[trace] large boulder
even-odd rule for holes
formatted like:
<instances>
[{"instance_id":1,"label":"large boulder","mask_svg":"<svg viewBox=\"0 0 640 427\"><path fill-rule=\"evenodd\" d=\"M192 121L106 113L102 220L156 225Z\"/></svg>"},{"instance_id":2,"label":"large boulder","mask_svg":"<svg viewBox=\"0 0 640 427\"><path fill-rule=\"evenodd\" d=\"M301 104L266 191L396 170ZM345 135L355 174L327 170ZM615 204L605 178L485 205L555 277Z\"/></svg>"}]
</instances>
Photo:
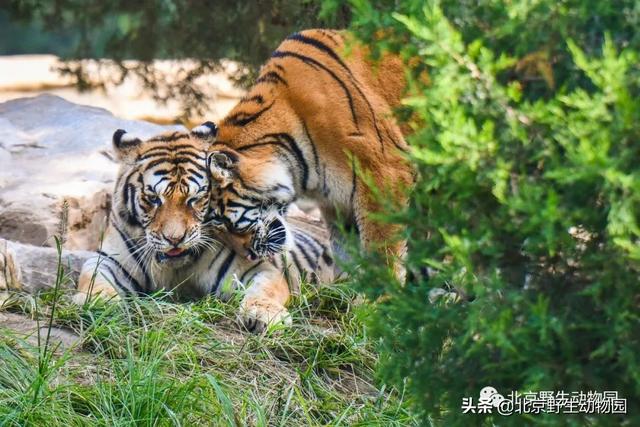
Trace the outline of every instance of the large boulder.
<instances>
[{"instance_id":1,"label":"large boulder","mask_svg":"<svg viewBox=\"0 0 640 427\"><path fill-rule=\"evenodd\" d=\"M98 246L101 233L108 213L117 167L111 152L111 136L116 129L122 128L143 138L152 136L168 129L179 129L181 126L161 126L145 122L120 119L103 109L73 104L59 97L45 94L36 97L17 99L0 104L0 238L40 246L54 246L53 236L63 234L66 238L65 249L95 250Z\"/></svg>"}]
</instances>

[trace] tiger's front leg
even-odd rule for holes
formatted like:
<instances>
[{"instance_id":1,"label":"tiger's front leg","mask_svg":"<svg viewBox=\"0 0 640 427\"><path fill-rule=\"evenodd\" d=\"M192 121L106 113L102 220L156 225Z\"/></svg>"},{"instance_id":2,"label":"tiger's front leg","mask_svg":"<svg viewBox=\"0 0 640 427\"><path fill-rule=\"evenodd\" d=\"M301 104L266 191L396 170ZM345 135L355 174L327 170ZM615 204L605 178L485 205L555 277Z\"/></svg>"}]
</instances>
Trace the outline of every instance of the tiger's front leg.
<instances>
[{"instance_id":1,"label":"tiger's front leg","mask_svg":"<svg viewBox=\"0 0 640 427\"><path fill-rule=\"evenodd\" d=\"M284 305L289 301L290 293L288 285L282 273L272 265L265 262L263 262L259 271L249 281L240 308L238 315L239 322L248 330L255 333L259 333L263 331L270 325L281 323L288 326L292 323L290 314Z\"/></svg>"},{"instance_id":2,"label":"tiger's front leg","mask_svg":"<svg viewBox=\"0 0 640 427\"><path fill-rule=\"evenodd\" d=\"M20 270L19 266L17 264L15 253L9 246L7 240L0 240L0 307L8 298L10 290L21 290L22 288Z\"/></svg>"},{"instance_id":3,"label":"tiger's front leg","mask_svg":"<svg viewBox=\"0 0 640 427\"><path fill-rule=\"evenodd\" d=\"M113 275L112 271L109 271L106 264L99 259L99 257L90 258L83 266L78 281L77 289L78 291L73 297L73 302L79 305L83 305L91 299L97 297L108 299L115 299L119 298L119 293L114 287L113 283L117 280Z\"/></svg>"}]
</instances>

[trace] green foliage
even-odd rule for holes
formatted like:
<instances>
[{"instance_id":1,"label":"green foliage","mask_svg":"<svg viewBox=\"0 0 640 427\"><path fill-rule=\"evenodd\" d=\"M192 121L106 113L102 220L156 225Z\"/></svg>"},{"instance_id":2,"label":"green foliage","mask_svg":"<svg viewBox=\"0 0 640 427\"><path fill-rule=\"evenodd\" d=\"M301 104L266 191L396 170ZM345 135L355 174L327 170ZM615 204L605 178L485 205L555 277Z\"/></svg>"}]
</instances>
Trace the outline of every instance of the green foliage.
<instances>
[{"instance_id":1,"label":"green foliage","mask_svg":"<svg viewBox=\"0 0 640 427\"><path fill-rule=\"evenodd\" d=\"M112 0L69 1L65 0L13 0L3 7L14 20L35 25L52 35L71 30L77 36L72 51L68 45L63 47L70 57L81 58L110 58L120 60L130 58L148 61L159 58L196 58L202 60L215 60L226 59L238 61L253 68L259 67L269 56L274 47L287 35L302 28L321 25L342 26L348 22L348 9L336 5L326 12L314 1L291 2L279 0L236 2L238 1L150 0L131 2ZM13 44L19 44L21 40L13 40Z\"/></svg>"},{"instance_id":2,"label":"green foliage","mask_svg":"<svg viewBox=\"0 0 640 427\"><path fill-rule=\"evenodd\" d=\"M323 7L317 1L307 0L296 2L281 0L240 1L230 0L203 1L195 0L148 0L132 1L110 0L12 0L0 3L0 36L7 35L4 39L0 38L0 53L55 53L67 59L95 58L109 65L118 64L116 73L112 67L100 77L102 81L87 78L86 63L70 61L59 70L75 78L80 89L92 85L109 83L120 84L127 75L137 76L161 101L178 100L183 104L185 116L194 111L202 112L207 102L214 102L193 84L199 76L220 70L222 60L236 61L240 66L233 70L227 69L238 84L246 85L251 82L261 64L265 62L276 47L289 34L304 28L327 27L343 28L349 21L349 9L338 3ZM177 82L167 83L161 73L156 73L152 62L156 59L193 59L196 65L176 71ZM138 59L140 64L125 63L125 59Z\"/></svg>"},{"instance_id":3,"label":"green foliage","mask_svg":"<svg viewBox=\"0 0 640 427\"><path fill-rule=\"evenodd\" d=\"M385 1L353 0L353 30L379 48L397 51L407 60L410 82L405 103L412 113L411 157L421 173L409 210L391 213L386 220L406 224L410 247L407 266L414 272L430 267L430 278L417 275L403 286L393 280L373 255L364 256L353 270L358 284L372 299L380 298L370 323L383 348L382 376L405 386L424 421L440 425L523 425L640 425L640 174L637 164L640 152L640 67L639 4L635 1L432 1ZM628 402L628 416L552 415L512 416L461 414L462 397L478 397L479 390L490 384L501 392L617 390ZM437 288L455 291L462 299L455 303L444 297L429 304L428 293Z\"/></svg>"}]
</instances>

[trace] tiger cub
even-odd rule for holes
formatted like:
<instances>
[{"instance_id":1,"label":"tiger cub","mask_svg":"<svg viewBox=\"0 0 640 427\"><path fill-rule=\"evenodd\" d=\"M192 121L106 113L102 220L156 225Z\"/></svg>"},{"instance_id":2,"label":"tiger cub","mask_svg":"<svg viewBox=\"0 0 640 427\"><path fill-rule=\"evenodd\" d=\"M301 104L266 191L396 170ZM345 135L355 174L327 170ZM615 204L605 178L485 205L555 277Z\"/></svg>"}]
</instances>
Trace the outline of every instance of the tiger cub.
<instances>
[{"instance_id":1,"label":"tiger cub","mask_svg":"<svg viewBox=\"0 0 640 427\"><path fill-rule=\"evenodd\" d=\"M210 150L210 167L214 185L212 189L212 208L219 220L225 222L234 236L236 249L257 257L256 233L260 233L260 216L281 213L298 197L305 196L317 200L328 223L333 224L337 216L344 218L359 234L361 245L366 249L374 248L385 253L397 276L402 279L404 272L401 262L406 247L399 226L373 220L369 215L380 210L377 200L357 168L369 175L370 181L378 188L391 190L389 202L400 210L407 204L406 190L414 184L415 170L405 157L408 147L391 110L399 105L405 84L403 67L399 58L388 55L376 66L368 61L366 49L350 39L347 33L316 29L293 34L283 41L263 67L253 87L220 123L217 140Z\"/></svg>"},{"instance_id":2,"label":"tiger cub","mask_svg":"<svg viewBox=\"0 0 640 427\"><path fill-rule=\"evenodd\" d=\"M327 283L333 279L333 266L326 233L312 221L291 221L292 235L304 245L291 245L279 235L279 219L270 221L264 244L271 245L284 255L271 259L247 259L222 243L225 236L218 232L215 224L208 222L210 184L206 153L215 135L215 125L209 122L188 132L165 133L143 141L121 130L116 131L113 137L114 150L120 163L109 221L100 250L84 264L80 276L75 301L82 304L90 293L111 296L127 294L145 295L161 289L169 290L183 298L197 298L211 293L227 299L236 291L244 292L238 319L250 330L258 331L275 322L291 323L285 306L291 291L297 291L302 277Z\"/></svg>"}]
</instances>

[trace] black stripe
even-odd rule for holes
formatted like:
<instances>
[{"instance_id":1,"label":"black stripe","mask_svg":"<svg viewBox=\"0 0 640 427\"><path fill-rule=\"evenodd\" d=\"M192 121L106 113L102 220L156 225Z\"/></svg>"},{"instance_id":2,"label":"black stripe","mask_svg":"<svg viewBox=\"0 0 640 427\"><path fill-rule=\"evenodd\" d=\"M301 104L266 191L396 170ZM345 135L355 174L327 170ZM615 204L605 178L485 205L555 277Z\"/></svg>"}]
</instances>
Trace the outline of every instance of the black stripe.
<instances>
[{"instance_id":1,"label":"black stripe","mask_svg":"<svg viewBox=\"0 0 640 427\"><path fill-rule=\"evenodd\" d=\"M146 150L142 153L140 153L140 156L145 156L149 154L153 154L159 152L169 152L178 150L183 149L190 149L198 151L200 150L192 144L176 144L174 145L168 145L158 146L152 147Z\"/></svg>"},{"instance_id":2,"label":"black stripe","mask_svg":"<svg viewBox=\"0 0 640 427\"><path fill-rule=\"evenodd\" d=\"M229 207L237 207L246 209L251 210L257 209L255 206L247 205L231 200L227 202L226 206Z\"/></svg>"},{"instance_id":3,"label":"black stripe","mask_svg":"<svg viewBox=\"0 0 640 427\"><path fill-rule=\"evenodd\" d=\"M186 171L191 174L201 179L204 179L204 176L197 172L187 168L185 168L185 172Z\"/></svg>"},{"instance_id":4,"label":"black stripe","mask_svg":"<svg viewBox=\"0 0 640 427\"><path fill-rule=\"evenodd\" d=\"M232 250L229 255L223 262L220 268L215 282L214 287L211 291L211 293L216 293L220 285L220 283L226 274L230 266L236 255Z\"/></svg>"},{"instance_id":5,"label":"black stripe","mask_svg":"<svg viewBox=\"0 0 640 427\"><path fill-rule=\"evenodd\" d=\"M259 104L263 104L264 102L264 98L260 95L254 95L250 97L243 97L240 101L241 103L250 102L255 102Z\"/></svg>"},{"instance_id":6,"label":"black stripe","mask_svg":"<svg viewBox=\"0 0 640 427\"><path fill-rule=\"evenodd\" d=\"M273 106L275 101L274 100L271 104L255 113L238 112L224 119L224 123L229 125L242 127L258 119L263 113L267 111Z\"/></svg>"},{"instance_id":7,"label":"black stripe","mask_svg":"<svg viewBox=\"0 0 640 427\"><path fill-rule=\"evenodd\" d=\"M293 137L286 133L278 133L274 134L267 134L260 138L259 138L257 143L245 145L236 149L239 151L243 151L260 146L267 145L273 145L282 147L293 155L297 160L302 170L302 186L303 190L307 190L309 175L309 168L302 151ZM277 141L273 141L261 142L269 138L273 138ZM282 143L283 139L287 143L286 145Z\"/></svg>"},{"instance_id":8,"label":"black stripe","mask_svg":"<svg viewBox=\"0 0 640 427\"><path fill-rule=\"evenodd\" d=\"M272 141L268 142L265 142L250 144L240 147L235 150L240 151L245 151L262 146L269 146L271 145L279 147L295 156L295 155L290 149L287 145L279 141ZM265 191L265 189L255 187L247 184L239 174L235 178L241 185L244 189L263 196ZM264 199L264 197L257 198L239 194L234 188L232 183L232 186L228 187L227 190L232 193L240 197L245 198L261 203Z\"/></svg>"},{"instance_id":9,"label":"black stripe","mask_svg":"<svg viewBox=\"0 0 640 427\"><path fill-rule=\"evenodd\" d=\"M304 131L307 138L311 146L314 159L315 166L315 170L318 177L319 177L320 173L319 166L319 158L315 144L310 134L306 125L305 121L303 120L302 122Z\"/></svg>"},{"instance_id":10,"label":"black stripe","mask_svg":"<svg viewBox=\"0 0 640 427\"><path fill-rule=\"evenodd\" d=\"M274 71L269 71L261 75L256 79L255 84L264 83L264 82L273 83L280 83L286 86L288 86L288 84L285 79L276 72Z\"/></svg>"},{"instance_id":11,"label":"black stripe","mask_svg":"<svg viewBox=\"0 0 640 427\"><path fill-rule=\"evenodd\" d=\"M243 284L247 284L251 283L254 278L259 274L261 273L260 271L256 271L248 277L246 278L246 282L242 282Z\"/></svg>"},{"instance_id":12,"label":"black stripe","mask_svg":"<svg viewBox=\"0 0 640 427\"><path fill-rule=\"evenodd\" d=\"M296 254L295 251L291 250L290 253L298 271L301 276L306 270L302 268L302 267Z\"/></svg>"},{"instance_id":13,"label":"black stripe","mask_svg":"<svg viewBox=\"0 0 640 427\"><path fill-rule=\"evenodd\" d=\"M141 226L135 205L129 206L131 203L131 196L130 191L131 189L135 190L134 185L129 182L132 177L138 171L136 170L131 171L124 180L123 191L123 201L126 209L126 213L125 218L127 222L133 226Z\"/></svg>"},{"instance_id":14,"label":"black stripe","mask_svg":"<svg viewBox=\"0 0 640 427\"><path fill-rule=\"evenodd\" d=\"M355 157L352 157L352 184L352 188L350 198L351 207L353 208L353 205L356 192L356 170Z\"/></svg>"},{"instance_id":15,"label":"black stripe","mask_svg":"<svg viewBox=\"0 0 640 427\"><path fill-rule=\"evenodd\" d=\"M333 265L333 261L332 257L328 254L326 250L325 250L322 255L322 258L325 263L329 266L331 266Z\"/></svg>"},{"instance_id":16,"label":"black stripe","mask_svg":"<svg viewBox=\"0 0 640 427\"><path fill-rule=\"evenodd\" d=\"M136 161L140 161L155 157L162 156L166 156L170 155L171 151L168 147L159 147L149 150L143 154L136 158Z\"/></svg>"},{"instance_id":17,"label":"black stripe","mask_svg":"<svg viewBox=\"0 0 640 427\"><path fill-rule=\"evenodd\" d=\"M166 162L171 162L174 157L179 156L189 156L205 162L206 158L202 156L200 156L201 152L196 150L196 152L182 149L182 150L167 151L163 152L159 152L151 153L137 159L138 162L140 162L154 158L158 158L162 157L166 158Z\"/></svg>"},{"instance_id":18,"label":"black stripe","mask_svg":"<svg viewBox=\"0 0 640 427\"><path fill-rule=\"evenodd\" d=\"M377 119L373 108L371 104L361 88L360 88L357 80L349 68L339 56L335 52L335 51L321 41L302 35L299 33L295 33L288 38L288 39L312 46L324 52L330 56L346 71L349 76L351 81L366 103L371 113L375 130L376 130L377 136L381 146L381 149L384 153L384 146L381 133L377 123Z\"/></svg>"},{"instance_id":19,"label":"black stripe","mask_svg":"<svg viewBox=\"0 0 640 427\"><path fill-rule=\"evenodd\" d=\"M152 190L155 194L157 191L156 187L160 184L165 181L170 181L170 178L166 177L161 178L153 187Z\"/></svg>"},{"instance_id":20,"label":"black stripe","mask_svg":"<svg viewBox=\"0 0 640 427\"><path fill-rule=\"evenodd\" d=\"M129 194L129 200L125 201L130 205L129 214L127 216L127 220L130 225L137 226L141 226L140 216L139 216L137 208L135 203L136 195L136 188L134 184L126 184L130 187Z\"/></svg>"},{"instance_id":21,"label":"black stripe","mask_svg":"<svg viewBox=\"0 0 640 427\"><path fill-rule=\"evenodd\" d=\"M209 266L209 270L211 270L218 259L225 251L226 248L221 248L217 254L215 256L211 262Z\"/></svg>"},{"instance_id":22,"label":"black stripe","mask_svg":"<svg viewBox=\"0 0 640 427\"><path fill-rule=\"evenodd\" d=\"M262 265L263 261L259 261L259 262L255 264L244 272L240 278L240 282L244 284L245 284L245 280L248 275L258 267Z\"/></svg>"},{"instance_id":23,"label":"black stripe","mask_svg":"<svg viewBox=\"0 0 640 427\"><path fill-rule=\"evenodd\" d=\"M300 237L306 240L310 246L314 247L319 248L318 252L313 253L318 257L322 256L323 260L329 265L333 265L333 261L329 253L330 252L327 246L326 246L313 236L306 233L307 232L293 231Z\"/></svg>"},{"instance_id":24,"label":"black stripe","mask_svg":"<svg viewBox=\"0 0 640 427\"><path fill-rule=\"evenodd\" d=\"M115 266L119 268L123 273L132 286L134 291L139 295L144 294L144 291L137 280L114 258L106 253L98 249L97 253L101 256L109 260L115 264ZM109 269L112 274L113 274L113 270ZM106 266L108 269L109 267L107 264Z\"/></svg>"},{"instance_id":25,"label":"black stripe","mask_svg":"<svg viewBox=\"0 0 640 427\"><path fill-rule=\"evenodd\" d=\"M343 61L335 52L335 51L328 46L322 42L316 39L303 35L299 33L295 33L286 38L289 40L293 40L305 44L311 45L324 52L328 54L344 68L350 75L351 73L348 67Z\"/></svg>"},{"instance_id":26,"label":"black stripe","mask_svg":"<svg viewBox=\"0 0 640 427\"><path fill-rule=\"evenodd\" d=\"M326 173L326 164L323 164L323 170L322 174L323 184L322 188L323 188L322 192L324 196L324 197L328 197L330 193L330 189L327 184L326 179L327 174Z\"/></svg>"},{"instance_id":27,"label":"black stripe","mask_svg":"<svg viewBox=\"0 0 640 427\"><path fill-rule=\"evenodd\" d=\"M236 196L252 202L260 204L264 201L262 198L254 197L247 195L241 195L235 188L236 183L234 183L226 189L229 193L236 195ZM236 176L237 180L242 187L246 190L251 191L257 194L263 195L264 191L255 187L250 186L245 183L240 176Z\"/></svg>"},{"instance_id":28,"label":"black stripe","mask_svg":"<svg viewBox=\"0 0 640 427\"><path fill-rule=\"evenodd\" d=\"M286 133L279 134L279 136L284 139L288 142L291 149L301 165L302 169L302 187L305 191L307 188L309 176L309 168L305 158L302 151L292 136Z\"/></svg>"},{"instance_id":29,"label":"black stripe","mask_svg":"<svg viewBox=\"0 0 640 427\"><path fill-rule=\"evenodd\" d=\"M321 29L322 30L318 30L320 33L321 34L328 38L337 46L341 45L340 44L340 41L336 40L336 37L334 36L338 35L333 31Z\"/></svg>"},{"instance_id":30,"label":"black stripe","mask_svg":"<svg viewBox=\"0 0 640 427\"><path fill-rule=\"evenodd\" d=\"M191 158L183 157L178 157L171 159L163 159L155 160L149 163L144 169L146 171L160 164L165 163L171 163L175 165L181 163L185 163L194 167L199 170L203 171L205 174L207 170L205 167L194 162Z\"/></svg>"},{"instance_id":31,"label":"black stripe","mask_svg":"<svg viewBox=\"0 0 640 427\"><path fill-rule=\"evenodd\" d=\"M147 271L144 263L140 260L138 251L136 250L138 249L130 240L127 236L117 225L115 221L111 220L111 224L116 230L127 247L130 254L133 254L134 259L136 260L136 264L143 274L145 279L145 285L144 289L147 289L151 282L150 278Z\"/></svg>"},{"instance_id":32,"label":"black stripe","mask_svg":"<svg viewBox=\"0 0 640 427\"><path fill-rule=\"evenodd\" d=\"M320 257L321 253L321 248L320 244L316 242L309 237L305 234L301 232L294 231L294 237L309 246L313 252L316 259Z\"/></svg>"},{"instance_id":33,"label":"black stripe","mask_svg":"<svg viewBox=\"0 0 640 427\"><path fill-rule=\"evenodd\" d=\"M288 147L283 143L279 141L270 141L268 142L261 142L249 144L236 148L238 149L236 150L240 152L245 151L262 146L267 146L272 145L279 146L286 150L287 151L289 151ZM264 139L264 137L259 139Z\"/></svg>"},{"instance_id":34,"label":"black stripe","mask_svg":"<svg viewBox=\"0 0 640 427\"><path fill-rule=\"evenodd\" d=\"M302 254L305 259L311 270L315 270L317 266L317 262L312 258L306 250L303 244L299 241L295 241L296 246Z\"/></svg>"},{"instance_id":35,"label":"black stripe","mask_svg":"<svg viewBox=\"0 0 640 427\"><path fill-rule=\"evenodd\" d=\"M188 180L194 183L199 186L200 186L200 182L199 182L192 176L188 176L187 179Z\"/></svg>"},{"instance_id":36,"label":"black stripe","mask_svg":"<svg viewBox=\"0 0 640 427\"><path fill-rule=\"evenodd\" d=\"M147 142L170 142L184 137L188 137L188 134L183 132L177 131L176 131L169 135L159 135L147 140Z\"/></svg>"},{"instance_id":37,"label":"black stripe","mask_svg":"<svg viewBox=\"0 0 640 427\"><path fill-rule=\"evenodd\" d=\"M106 268L111 275L113 279L113 284L121 290L126 294L129 294L131 291L118 280L117 276L110 266L108 265L103 266Z\"/></svg>"},{"instance_id":38,"label":"black stripe","mask_svg":"<svg viewBox=\"0 0 640 427\"><path fill-rule=\"evenodd\" d=\"M331 70L316 60L307 56L299 54L295 52L285 51L275 51L272 55L272 57L277 58L292 57L300 60L306 64L316 68L321 68L331 76L342 88L348 100L353 122L358 130L359 128L352 95L343 81Z\"/></svg>"}]
</instances>

